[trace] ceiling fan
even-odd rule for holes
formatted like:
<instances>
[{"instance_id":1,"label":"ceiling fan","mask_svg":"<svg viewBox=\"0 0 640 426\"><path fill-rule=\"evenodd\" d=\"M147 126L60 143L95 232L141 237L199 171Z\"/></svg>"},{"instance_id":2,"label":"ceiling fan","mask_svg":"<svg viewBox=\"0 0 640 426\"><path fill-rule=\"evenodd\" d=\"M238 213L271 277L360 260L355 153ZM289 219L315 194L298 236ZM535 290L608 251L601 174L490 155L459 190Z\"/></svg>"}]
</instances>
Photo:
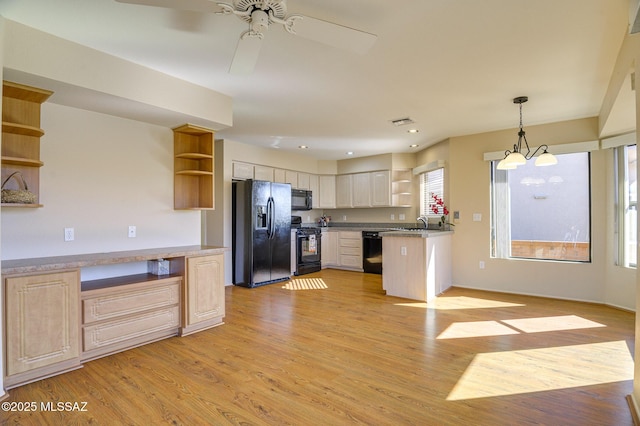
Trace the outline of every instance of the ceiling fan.
<instances>
[{"instance_id":1,"label":"ceiling fan","mask_svg":"<svg viewBox=\"0 0 640 426\"><path fill-rule=\"evenodd\" d=\"M214 2L210 0L116 0L118 2L171 8L203 12L212 12L223 15L234 15L249 24L249 29L241 34L232 63L229 70L230 74L246 75L252 72L256 64L264 37L271 24L281 24L287 32L331 46L362 54L366 53L373 45L377 38L376 35L351 28L338 24L302 15L287 15L286 0L235 0L231 3L217 2L218 11L214 10Z\"/></svg>"}]
</instances>

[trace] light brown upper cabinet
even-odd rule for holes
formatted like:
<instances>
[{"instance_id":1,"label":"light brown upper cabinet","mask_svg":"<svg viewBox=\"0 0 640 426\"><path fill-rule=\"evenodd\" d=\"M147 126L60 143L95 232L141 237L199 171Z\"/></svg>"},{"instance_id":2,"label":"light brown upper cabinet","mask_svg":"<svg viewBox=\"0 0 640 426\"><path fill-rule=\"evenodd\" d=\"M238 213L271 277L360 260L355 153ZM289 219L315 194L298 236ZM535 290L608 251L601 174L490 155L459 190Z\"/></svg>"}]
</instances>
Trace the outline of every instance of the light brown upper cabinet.
<instances>
[{"instance_id":1,"label":"light brown upper cabinet","mask_svg":"<svg viewBox=\"0 0 640 426\"><path fill-rule=\"evenodd\" d=\"M197 210L214 209L214 131L189 124L186 124L173 129L174 133L174 209L193 209Z\"/></svg>"},{"instance_id":2,"label":"light brown upper cabinet","mask_svg":"<svg viewBox=\"0 0 640 426\"><path fill-rule=\"evenodd\" d=\"M44 131L40 128L41 110L41 104L49 98L53 92L7 81L3 81L2 112L2 133L1 178L3 183L11 175L15 173L14 177L8 180L5 189L16 190L25 190L23 182L31 193L35 195L35 202L2 203L2 207L42 207L40 200L39 186L40 168L44 165L40 158L40 137L44 135Z\"/></svg>"}]
</instances>

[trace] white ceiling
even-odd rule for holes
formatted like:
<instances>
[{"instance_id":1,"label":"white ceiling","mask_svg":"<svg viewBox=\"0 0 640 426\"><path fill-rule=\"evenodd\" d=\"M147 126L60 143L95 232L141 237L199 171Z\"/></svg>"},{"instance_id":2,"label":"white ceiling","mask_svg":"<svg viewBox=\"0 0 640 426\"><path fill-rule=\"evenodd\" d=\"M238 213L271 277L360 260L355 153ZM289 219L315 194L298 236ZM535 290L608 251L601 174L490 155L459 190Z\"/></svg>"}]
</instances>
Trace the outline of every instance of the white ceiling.
<instances>
[{"instance_id":1,"label":"white ceiling","mask_svg":"<svg viewBox=\"0 0 640 426\"><path fill-rule=\"evenodd\" d=\"M310 147L304 153L322 159L342 159L349 150L357 156L421 150L448 137L518 127L518 107L511 102L515 96L530 96L523 108L524 126L597 116L628 24L629 0L435 0L288 0L288 13L306 15L376 34L378 38L372 49L363 56L289 34L280 26L272 26L267 34L255 71L247 77L227 74L240 33L246 30L248 25L235 17L121 3L111 0L0 0L0 13L3 17L233 96L233 127L218 132L215 136L245 143L296 150L300 144ZM389 120L411 117L420 133L406 133L410 126L394 127ZM634 124L623 118L611 132L626 131ZM207 9L218 10L216 4L201 0Z\"/></svg>"}]
</instances>

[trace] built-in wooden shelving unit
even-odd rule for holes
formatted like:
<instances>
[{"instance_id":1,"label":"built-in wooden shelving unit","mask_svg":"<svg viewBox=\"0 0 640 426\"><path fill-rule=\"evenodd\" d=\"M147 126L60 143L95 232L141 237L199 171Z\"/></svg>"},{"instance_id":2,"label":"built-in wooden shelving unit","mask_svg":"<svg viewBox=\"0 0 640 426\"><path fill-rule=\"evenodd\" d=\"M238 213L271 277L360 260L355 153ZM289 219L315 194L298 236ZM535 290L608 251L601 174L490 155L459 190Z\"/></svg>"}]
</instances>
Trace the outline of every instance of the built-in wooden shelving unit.
<instances>
[{"instance_id":1,"label":"built-in wooden shelving unit","mask_svg":"<svg viewBox=\"0 0 640 426\"><path fill-rule=\"evenodd\" d=\"M36 194L36 202L32 204L8 203L1 203L2 207L41 207L39 186L40 169L44 164L40 159L40 137L44 135L44 131L40 128L41 104L51 96L53 92L7 81L3 81L2 108L2 143L1 166L1 183L9 176L18 170L27 184L30 191ZM10 180L4 189L22 189L15 180Z\"/></svg>"}]
</instances>

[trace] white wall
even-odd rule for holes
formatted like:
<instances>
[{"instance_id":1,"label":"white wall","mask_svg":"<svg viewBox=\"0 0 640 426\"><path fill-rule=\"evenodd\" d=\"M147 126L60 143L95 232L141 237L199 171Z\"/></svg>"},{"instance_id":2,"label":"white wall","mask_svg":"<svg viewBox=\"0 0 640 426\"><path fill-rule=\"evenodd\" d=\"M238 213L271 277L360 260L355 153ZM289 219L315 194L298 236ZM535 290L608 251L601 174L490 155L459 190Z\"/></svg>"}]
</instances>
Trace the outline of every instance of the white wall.
<instances>
[{"instance_id":1,"label":"white wall","mask_svg":"<svg viewBox=\"0 0 640 426\"><path fill-rule=\"evenodd\" d=\"M449 209L460 211L460 220L456 225L453 240L453 285L473 288L615 304L630 309L635 309L633 298L623 296L634 292L633 277L617 269L618 288L607 287L612 256L607 250L607 242L613 238L613 226L608 221L607 206L604 201L611 190L607 185L607 153L603 151L592 152L591 183L592 205L592 241L593 259L591 263L549 262L490 258L490 164L483 160L483 153L502 150L512 145L517 137L517 129L451 138L448 143L447 171L449 175ZM598 121L594 118L529 127L525 129L530 143L536 146L542 143L548 143L552 152L555 144L598 140ZM479 213L483 216L480 222L471 221L473 213ZM485 262L485 269L479 269L479 261ZM428 158L427 153L420 153L421 158ZM436 146L426 151L440 149Z\"/></svg>"},{"instance_id":2,"label":"white wall","mask_svg":"<svg viewBox=\"0 0 640 426\"><path fill-rule=\"evenodd\" d=\"M46 131L41 140L41 160L45 163L41 169L40 186L42 208L33 209L3 208L1 229L2 259L10 259L185 245L200 244L200 213L196 211L173 211L173 132L167 128L49 103L42 105L42 128ZM75 241L65 242L63 236L64 227L74 227ZM129 225L137 226L137 238L128 238L127 229Z\"/></svg>"}]
</instances>

